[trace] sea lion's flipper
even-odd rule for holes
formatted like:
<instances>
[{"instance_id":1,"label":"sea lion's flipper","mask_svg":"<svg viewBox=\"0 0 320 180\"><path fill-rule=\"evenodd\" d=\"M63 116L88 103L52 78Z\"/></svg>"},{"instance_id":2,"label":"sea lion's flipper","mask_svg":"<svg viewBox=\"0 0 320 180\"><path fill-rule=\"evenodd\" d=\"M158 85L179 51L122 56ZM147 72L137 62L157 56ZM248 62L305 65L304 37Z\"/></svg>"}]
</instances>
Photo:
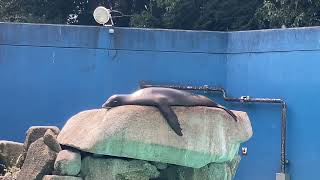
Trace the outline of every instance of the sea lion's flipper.
<instances>
[{"instance_id":1,"label":"sea lion's flipper","mask_svg":"<svg viewBox=\"0 0 320 180\"><path fill-rule=\"evenodd\" d=\"M175 113L169 105L165 104L166 105L162 104L158 106L157 106L159 110L164 117L167 121L169 125L174 131L177 135L182 136L182 130L180 126L180 124L177 117Z\"/></svg>"},{"instance_id":2,"label":"sea lion's flipper","mask_svg":"<svg viewBox=\"0 0 320 180\"><path fill-rule=\"evenodd\" d=\"M228 109L227 109L224 107L220 105L217 105L217 108L223 109L225 111L231 116L232 116L232 118L236 121L237 121L237 117L233 112Z\"/></svg>"}]
</instances>

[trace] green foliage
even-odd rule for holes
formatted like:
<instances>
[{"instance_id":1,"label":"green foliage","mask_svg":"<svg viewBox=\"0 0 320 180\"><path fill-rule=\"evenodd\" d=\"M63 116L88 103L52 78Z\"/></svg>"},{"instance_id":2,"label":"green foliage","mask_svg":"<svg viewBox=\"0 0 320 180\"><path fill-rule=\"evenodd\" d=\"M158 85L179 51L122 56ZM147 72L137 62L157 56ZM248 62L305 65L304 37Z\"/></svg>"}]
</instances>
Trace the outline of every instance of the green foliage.
<instances>
[{"instance_id":1,"label":"green foliage","mask_svg":"<svg viewBox=\"0 0 320 180\"><path fill-rule=\"evenodd\" d=\"M255 27L254 18L255 11L262 2L261 1L247 0L240 1L238 0L212 0L208 1L202 0L151 0L148 5L148 9L144 10L141 14L136 14L131 20L131 26L140 27L156 27L165 28L188 29L218 30L232 30L249 29Z\"/></svg>"},{"instance_id":2,"label":"green foliage","mask_svg":"<svg viewBox=\"0 0 320 180\"><path fill-rule=\"evenodd\" d=\"M305 1L299 0L265 0L262 7L257 10L255 15L258 22L259 28L279 28L283 26L288 27L312 26L320 24L320 0L303 0Z\"/></svg>"},{"instance_id":3,"label":"green foliage","mask_svg":"<svg viewBox=\"0 0 320 180\"><path fill-rule=\"evenodd\" d=\"M47 1L41 0L0 0L0 21L19 22L44 23L66 23L68 15L70 14L69 9L73 2L72 0L45 0Z\"/></svg>"},{"instance_id":4,"label":"green foliage","mask_svg":"<svg viewBox=\"0 0 320 180\"><path fill-rule=\"evenodd\" d=\"M187 29L228 31L229 30L241 30L267 28L279 28L283 26L290 27L309 26L320 25L320 0L221 0L0 0L0 21L21 22L44 23L74 24L91 25L96 24L92 16L93 11L97 6L102 5L122 12L125 16L121 16L121 14L113 14L114 20L116 26L128 26L150 28L164 28Z\"/></svg>"}]
</instances>

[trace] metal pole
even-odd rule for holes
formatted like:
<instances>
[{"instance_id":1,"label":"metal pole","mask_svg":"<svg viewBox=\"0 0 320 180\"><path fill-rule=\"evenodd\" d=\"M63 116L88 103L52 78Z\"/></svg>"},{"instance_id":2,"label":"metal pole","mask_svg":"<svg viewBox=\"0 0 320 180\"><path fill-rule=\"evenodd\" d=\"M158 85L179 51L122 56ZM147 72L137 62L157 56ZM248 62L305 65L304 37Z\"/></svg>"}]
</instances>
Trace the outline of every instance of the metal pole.
<instances>
[{"instance_id":1,"label":"metal pole","mask_svg":"<svg viewBox=\"0 0 320 180\"><path fill-rule=\"evenodd\" d=\"M206 85L202 86L189 86L167 85L161 85L147 84L143 82L140 83L140 88L159 87L170 88L182 90L197 90L211 92L221 92L225 101L233 102L246 103L261 103L276 104L280 104L282 105L281 118L281 166L280 164L281 169L281 173L285 173L287 161L286 156L286 116L287 106L284 100L280 99L266 98L251 98L248 96L241 96L240 98L236 98L228 97L226 92L225 89L217 87L210 87Z\"/></svg>"}]
</instances>

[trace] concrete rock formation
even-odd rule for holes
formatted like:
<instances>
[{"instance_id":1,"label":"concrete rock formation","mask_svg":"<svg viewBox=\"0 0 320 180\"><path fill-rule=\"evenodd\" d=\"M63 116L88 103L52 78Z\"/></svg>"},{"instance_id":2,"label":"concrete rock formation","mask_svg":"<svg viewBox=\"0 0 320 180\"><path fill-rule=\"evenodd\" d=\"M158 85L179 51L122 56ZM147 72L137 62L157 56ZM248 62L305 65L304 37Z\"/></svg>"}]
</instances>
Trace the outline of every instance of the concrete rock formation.
<instances>
[{"instance_id":1,"label":"concrete rock formation","mask_svg":"<svg viewBox=\"0 0 320 180\"><path fill-rule=\"evenodd\" d=\"M50 175L46 175L42 180L83 180L81 177L67 176Z\"/></svg>"},{"instance_id":2,"label":"concrete rock formation","mask_svg":"<svg viewBox=\"0 0 320 180\"><path fill-rule=\"evenodd\" d=\"M56 152L60 152L62 150L59 143L58 144L57 138L57 134L50 129L48 129L44 135L43 137L44 141L45 144L51 149Z\"/></svg>"},{"instance_id":3,"label":"concrete rock formation","mask_svg":"<svg viewBox=\"0 0 320 180\"><path fill-rule=\"evenodd\" d=\"M52 130L56 135L58 135L60 131L58 127L54 126L33 126L28 129L26 139L24 143L24 148L27 149L28 149L30 145L38 139L44 136L48 129Z\"/></svg>"},{"instance_id":4,"label":"concrete rock formation","mask_svg":"<svg viewBox=\"0 0 320 180\"><path fill-rule=\"evenodd\" d=\"M79 174L81 169L81 156L79 152L72 151L68 150L63 150L59 152L59 153L54 164L54 173L60 175L75 176Z\"/></svg>"},{"instance_id":5,"label":"concrete rock formation","mask_svg":"<svg viewBox=\"0 0 320 180\"><path fill-rule=\"evenodd\" d=\"M39 138L39 139L32 143L29 148L27 154L27 155L20 172L18 176L17 180L42 180L43 176L47 175L52 173L57 153L49 148L44 142L43 138Z\"/></svg>"},{"instance_id":6,"label":"concrete rock formation","mask_svg":"<svg viewBox=\"0 0 320 180\"><path fill-rule=\"evenodd\" d=\"M169 166L166 170L161 172L161 177L158 179L163 180L232 180L235 175L238 166L241 158L237 155L232 161L221 163L211 163L201 168L193 168L178 166Z\"/></svg>"},{"instance_id":7,"label":"concrete rock formation","mask_svg":"<svg viewBox=\"0 0 320 180\"><path fill-rule=\"evenodd\" d=\"M17 165L20 169L23 164L25 159L30 145L34 142L40 138L41 138L44 136L48 129L52 130L53 133L57 135L58 135L60 131L58 127L54 126L33 126L28 129L25 141L23 145L23 151L22 155L19 159Z\"/></svg>"},{"instance_id":8,"label":"concrete rock formation","mask_svg":"<svg viewBox=\"0 0 320 180\"><path fill-rule=\"evenodd\" d=\"M86 180L125 180L148 180L152 178L157 178L160 174L156 167L145 161L137 160L125 160L114 158L98 158L87 156L82 161L81 176Z\"/></svg>"},{"instance_id":9,"label":"concrete rock formation","mask_svg":"<svg viewBox=\"0 0 320 180\"><path fill-rule=\"evenodd\" d=\"M235 122L230 115L220 109L209 107L173 107L173 108L179 119L182 129L184 135L181 137L176 135L168 125L163 117L156 108L144 106L132 106L120 106L109 110L105 109L98 109L81 112L70 118L58 136L59 143L64 145L73 147L83 151L98 154L138 159L179 165L188 167L199 168L213 162L224 162L231 161L238 151L240 143L248 140L252 135L252 128L248 117L245 112L233 111L238 117L239 121Z\"/></svg>"},{"instance_id":10,"label":"concrete rock formation","mask_svg":"<svg viewBox=\"0 0 320 180\"><path fill-rule=\"evenodd\" d=\"M2 141L1 139L0 144L0 162L8 168L16 166L17 162L23 151L23 145L24 144L10 141Z\"/></svg>"}]
</instances>

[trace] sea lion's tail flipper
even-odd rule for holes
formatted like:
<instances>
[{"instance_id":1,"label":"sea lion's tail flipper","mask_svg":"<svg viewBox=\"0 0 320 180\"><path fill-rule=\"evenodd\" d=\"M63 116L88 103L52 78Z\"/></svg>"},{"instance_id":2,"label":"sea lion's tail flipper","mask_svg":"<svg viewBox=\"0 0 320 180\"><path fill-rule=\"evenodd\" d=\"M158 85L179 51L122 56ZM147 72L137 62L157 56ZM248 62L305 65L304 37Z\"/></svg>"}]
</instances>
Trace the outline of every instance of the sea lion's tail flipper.
<instances>
[{"instance_id":1,"label":"sea lion's tail flipper","mask_svg":"<svg viewBox=\"0 0 320 180\"><path fill-rule=\"evenodd\" d=\"M159 110L164 117L167 121L169 125L174 131L177 135L182 136L182 130L180 126L180 124L177 117L175 113L169 105L166 105L162 104L158 106L157 106Z\"/></svg>"},{"instance_id":2,"label":"sea lion's tail flipper","mask_svg":"<svg viewBox=\"0 0 320 180\"><path fill-rule=\"evenodd\" d=\"M216 107L224 110L231 116L232 116L233 119L237 122L238 121L237 117L231 110L227 109L224 107L220 105L219 105Z\"/></svg>"}]
</instances>

